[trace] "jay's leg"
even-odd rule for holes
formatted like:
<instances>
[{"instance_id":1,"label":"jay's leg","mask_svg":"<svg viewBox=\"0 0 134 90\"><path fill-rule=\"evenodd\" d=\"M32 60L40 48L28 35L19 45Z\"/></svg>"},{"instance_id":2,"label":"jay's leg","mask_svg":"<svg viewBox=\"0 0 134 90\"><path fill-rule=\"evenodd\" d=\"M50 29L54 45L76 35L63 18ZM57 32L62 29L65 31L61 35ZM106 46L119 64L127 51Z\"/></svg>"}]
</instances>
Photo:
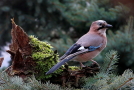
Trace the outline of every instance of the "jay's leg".
<instances>
[{"instance_id":1,"label":"jay's leg","mask_svg":"<svg viewBox=\"0 0 134 90\"><path fill-rule=\"evenodd\" d=\"M81 63L83 62L78 62L80 63L80 67L82 70L82 67L86 67Z\"/></svg>"},{"instance_id":2,"label":"jay's leg","mask_svg":"<svg viewBox=\"0 0 134 90\"><path fill-rule=\"evenodd\" d=\"M91 59L92 62L99 66L99 64L95 61Z\"/></svg>"}]
</instances>

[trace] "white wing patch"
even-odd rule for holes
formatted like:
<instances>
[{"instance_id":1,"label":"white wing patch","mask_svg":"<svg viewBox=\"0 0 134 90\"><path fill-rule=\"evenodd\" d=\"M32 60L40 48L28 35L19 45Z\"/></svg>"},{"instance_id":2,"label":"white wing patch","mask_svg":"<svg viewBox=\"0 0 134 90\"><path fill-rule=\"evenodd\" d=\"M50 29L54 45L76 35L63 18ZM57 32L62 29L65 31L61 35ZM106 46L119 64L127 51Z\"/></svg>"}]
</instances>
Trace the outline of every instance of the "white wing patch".
<instances>
[{"instance_id":1,"label":"white wing patch","mask_svg":"<svg viewBox=\"0 0 134 90\"><path fill-rule=\"evenodd\" d=\"M82 46L77 50L81 50L85 49L84 46Z\"/></svg>"}]
</instances>

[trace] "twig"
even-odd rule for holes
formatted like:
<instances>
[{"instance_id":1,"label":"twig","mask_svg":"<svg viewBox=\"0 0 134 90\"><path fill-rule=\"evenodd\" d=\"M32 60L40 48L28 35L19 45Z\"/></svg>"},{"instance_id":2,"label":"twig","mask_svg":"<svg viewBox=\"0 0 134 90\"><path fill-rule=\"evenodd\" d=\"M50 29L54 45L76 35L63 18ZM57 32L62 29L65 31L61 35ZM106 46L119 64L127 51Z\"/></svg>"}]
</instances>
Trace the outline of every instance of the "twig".
<instances>
[{"instance_id":1,"label":"twig","mask_svg":"<svg viewBox=\"0 0 134 90\"><path fill-rule=\"evenodd\" d=\"M107 72L109 67L110 67L112 60L114 56L113 54L111 59L110 57L110 63L109 61L108 65L106 69L106 73Z\"/></svg>"},{"instance_id":2,"label":"twig","mask_svg":"<svg viewBox=\"0 0 134 90\"><path fill-rule=\"evenodd\" d=\"M128 78L130 79L126 81L121 85L114 90L118 90L120 88L133 79L134 79L134 78Z\"/></svg>"},{"instance_id":3,"label":"twig","mask_svg":"<svg viewBox=\"0 0 134 90\"><path fill-rule=\"evenodd\" d=\"M12 67L12 65L10 66L6 69L2 71L2 73L7 71L8 69Z\"/></svg>"}]
</instances>

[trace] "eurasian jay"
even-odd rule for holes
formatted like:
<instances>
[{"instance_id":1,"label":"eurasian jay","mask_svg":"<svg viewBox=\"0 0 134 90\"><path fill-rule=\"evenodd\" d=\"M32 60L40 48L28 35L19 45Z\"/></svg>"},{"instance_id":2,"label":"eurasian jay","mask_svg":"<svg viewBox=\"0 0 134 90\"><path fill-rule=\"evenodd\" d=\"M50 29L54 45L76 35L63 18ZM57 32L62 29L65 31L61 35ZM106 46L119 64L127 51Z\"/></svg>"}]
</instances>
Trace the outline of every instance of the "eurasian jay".
<instances>
[{"instance_id":1,"label":"eurasian jay","mask_svg":"<svg viewBox=\"0 0 134 90\"><path fill-rule=\"evenodd\" d=\"M102 20L99 20L95 21L92 23L89 31L79 39L78 40L77 42L70 47L64 55L60 58L60 62L53 66L46 74L48 74L52 73L56 70L62 65L68 61L72 59L73 60L80 62L81 66L85 66L81 63L84 62L89 61L89 60L98 65L98 63L96 61L92 60L94 58L105 48L107 44L106 29L112 27L112 25L106 23L106 21Z\"/></svg>"}]
</instances>

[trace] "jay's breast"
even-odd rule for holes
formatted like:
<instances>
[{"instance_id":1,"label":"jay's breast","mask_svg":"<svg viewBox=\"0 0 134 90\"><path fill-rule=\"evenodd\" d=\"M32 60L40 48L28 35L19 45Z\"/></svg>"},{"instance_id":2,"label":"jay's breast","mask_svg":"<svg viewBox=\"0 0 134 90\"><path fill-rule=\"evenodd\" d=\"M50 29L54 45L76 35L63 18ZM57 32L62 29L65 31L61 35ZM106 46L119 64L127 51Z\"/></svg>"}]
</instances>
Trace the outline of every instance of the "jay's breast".
<instances>
[{"instance_id":1,"label":"jay's breast","mask_svg":"<svg viewBox=\"0 0 134 90\"><path fill-rule=\"evenodd\" d=\"M97 51L93 51L88 53L81 54L77 56L72 60L80 62L85 62L90 60L97 56L100 52L99 50L95 50Z\"/></svg>"}]
</instances>

